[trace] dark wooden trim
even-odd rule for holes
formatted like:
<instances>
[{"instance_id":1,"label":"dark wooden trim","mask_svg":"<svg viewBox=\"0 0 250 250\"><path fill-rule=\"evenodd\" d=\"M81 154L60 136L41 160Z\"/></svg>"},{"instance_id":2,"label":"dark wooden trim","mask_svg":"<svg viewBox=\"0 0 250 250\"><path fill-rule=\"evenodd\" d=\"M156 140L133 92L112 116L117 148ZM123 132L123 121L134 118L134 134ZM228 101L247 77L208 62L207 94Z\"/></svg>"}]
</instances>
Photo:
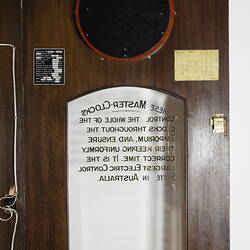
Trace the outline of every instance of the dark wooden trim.
<instances>
[{"instance_id":1,"label":"dark wooden trim","mask_svg":"<svg viewBox=\"0 0 250 250\"><path fill-rule=\"evenodd\" d=\"M0 14L2 22L0 24L0 42L13 44L16 48L16 58L15 62L16 84L17 99L18 119L17 144L17 165L18 197L16 206L19 217L14 247L15 250L22 250L26 249L25 244L26 235L25 216L25 177L23 165L23 124L24 120L23 107L24 102L23 71L23 42L22 38L23 20L23 15L21 7L21 0L16 0L10 1L6 0L2 0L0 6ZM12 49L1 47L1 53L6 52L5 56L1 58L0 73L1 83L0 90L2 94L1 98L4 105L1 105L1 114L0 129L4 134L4 138L1 136L1 144L5 144L7 142L5 149L0 152L1 163L3 163L0 173L0 195L7 193L10 186L14 184L13 175L13 128L14 124L13 113L13 99L12 76ZM10 222L0 222L0 249L10 249L12 235L13 231L15 217L14 215Z\"/></svg>"}]
</instances>

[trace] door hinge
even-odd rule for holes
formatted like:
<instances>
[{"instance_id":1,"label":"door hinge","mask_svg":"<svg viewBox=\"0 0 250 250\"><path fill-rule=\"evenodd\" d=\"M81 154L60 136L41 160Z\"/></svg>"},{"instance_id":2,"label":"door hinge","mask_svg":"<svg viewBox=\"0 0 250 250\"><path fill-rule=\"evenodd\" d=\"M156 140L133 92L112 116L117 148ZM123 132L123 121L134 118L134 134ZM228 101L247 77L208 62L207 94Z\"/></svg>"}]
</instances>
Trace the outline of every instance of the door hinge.
<instances>
[{"instance_id":1,"label":"door hinge","mask_svg":"<svg viewBox=\"0 0 250 250\"><path fill-rule=\"evenodd\" d=\"M215 134L224 134L225 137L227 134L227 120L225 118L224 114L219 114L215 113L217 114L213 114L211 119L210 120L210 124L212 127L214 135Z\"/></svg>"}]
</instances>

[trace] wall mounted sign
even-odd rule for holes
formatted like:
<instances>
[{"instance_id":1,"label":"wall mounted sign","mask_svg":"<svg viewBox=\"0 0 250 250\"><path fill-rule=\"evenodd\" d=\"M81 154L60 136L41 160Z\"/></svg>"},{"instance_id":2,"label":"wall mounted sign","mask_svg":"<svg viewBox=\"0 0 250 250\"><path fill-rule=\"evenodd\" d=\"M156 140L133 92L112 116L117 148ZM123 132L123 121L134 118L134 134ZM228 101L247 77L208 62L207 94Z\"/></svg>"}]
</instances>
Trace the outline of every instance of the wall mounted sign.
<instances>
[{"instance_id":1,"label":"wall mounted sign","mask_svg":"<svg viewBox=\"0 0 250 250\"><path fill-rule=\"evenodd\" d=\"M153 250L186 250L186 185L185 162L184 113L184 101L172 95L146 88L136 87L115 87L97 91L83 96L68 102L67 109L68 190L69 250L101 250L105 249L114 250Z\"/></svg>"},{"instance_id":2,"label":"wall mounted sign","mask_svg":"<svg viewBox=\"0 0 250 250\"><path fill-rule=\"evenodd\" d=\"M65 50L60 48L35 48L33 52L33 79L34 85L63 85L65 82L65 69L64 71L65 63Z\"/></svg>"},{"instance_id":3,"label":"wall mounted sign","mask_svg":"<svg viewBox=\"0 0 250 250\"><path fill-rule=\"evenodd\" d=\"M219 50L175 50L175 81L212 81L219 80Z\"/></svg>"},{"instance_id":4,"label":"wall mounted sign","mask_svg":"<svg viewBox=\"0 0 250 250\"><path fill-rule=\"evenodd\" d=\"M139 0L126 0L122 1L112 0L103 1L95 0L76 0L76 21L77 27L82 38L90 48L102 56L115 60L126 61L140 59L150 55L160 49L169 36L173 26L175 12L174 9L174 0L147 0L143 1Z\"/></svg>"}]
</instances>

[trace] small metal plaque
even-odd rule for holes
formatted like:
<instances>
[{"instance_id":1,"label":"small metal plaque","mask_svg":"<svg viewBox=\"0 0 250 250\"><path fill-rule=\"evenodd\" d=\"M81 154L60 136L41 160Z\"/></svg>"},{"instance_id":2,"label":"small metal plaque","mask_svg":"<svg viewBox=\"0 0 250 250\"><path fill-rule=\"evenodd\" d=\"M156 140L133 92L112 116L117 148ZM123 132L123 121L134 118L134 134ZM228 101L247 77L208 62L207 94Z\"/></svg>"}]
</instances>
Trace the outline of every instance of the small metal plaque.
<instances>
[{"instance_id":1,"label":"small metal plaque","mask_svg":"<svg viewBox=\"0 0 250 250\"><path fill-rule=\"evenodd\" d=\"M175 81L212 81L219 80L219 50L175 50Z\"/></svg>"},{"instance_id":2,"label":"small metal plaque","mask_svg":"<svg viewBox=\"0 0 250 250\"><path fill-rule=\"evenodd\" d=\"M56 48L35 48L33 54L34 52L34 85L63 85L65 82L65 74L64 70L65 62L65 56L64 58L65 51L64 49Z\"/></svg>"},{"instance_id":3,"label":"small metal plaque","mask_svg":"<svg viewBox=\"0 0 250 250\"><path fill-rule=\"evenodd\" d=\"M68 126L67 131L68 165L68 196L69 250L115 250L119 249L142 250L186 250L186 192L185 159L184 116L184 100L171 95L151 89L136 87L115 87L98 91L78 98L68 103L67 118Z\"/></svg>"}]
</instances>

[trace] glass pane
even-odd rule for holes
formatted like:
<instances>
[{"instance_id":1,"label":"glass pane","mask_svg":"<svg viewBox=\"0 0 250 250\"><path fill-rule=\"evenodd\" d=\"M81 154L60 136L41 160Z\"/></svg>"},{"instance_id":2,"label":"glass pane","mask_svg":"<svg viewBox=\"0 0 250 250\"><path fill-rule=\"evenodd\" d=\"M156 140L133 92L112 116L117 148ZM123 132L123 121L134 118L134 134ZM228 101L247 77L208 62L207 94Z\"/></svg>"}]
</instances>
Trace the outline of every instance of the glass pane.
<instances>
[{"instance_id":1,"label":"glass pane","mask_svg":"<svg viewBox=\"0 0 250 250\"><path fill-rule=\"evenodd\" d=\"M68 103L68 190L69 250L186 250L186 193L185 164L184 107L184 100L168 94L150 89L137 87L116 87L98 91L78 98Z\"/></svg>"}]
</instances>

